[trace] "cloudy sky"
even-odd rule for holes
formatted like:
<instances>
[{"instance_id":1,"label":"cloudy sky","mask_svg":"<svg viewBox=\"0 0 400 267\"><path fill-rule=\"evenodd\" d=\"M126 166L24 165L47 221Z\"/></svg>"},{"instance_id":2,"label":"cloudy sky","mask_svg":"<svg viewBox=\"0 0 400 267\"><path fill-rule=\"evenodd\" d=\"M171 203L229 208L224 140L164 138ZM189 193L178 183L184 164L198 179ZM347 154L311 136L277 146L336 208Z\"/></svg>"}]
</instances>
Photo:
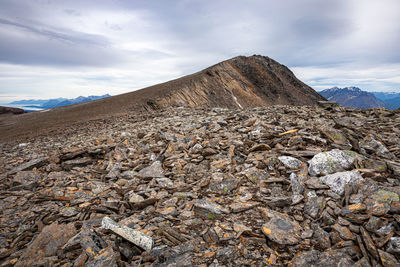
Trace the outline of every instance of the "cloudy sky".
<instances>
[{"instance_id":1,"label":"cloudy sky","mask_svg":"<svg viewBox=\"0 0 400 267\"><path fill-rule=\"evenodd\" d=\"M198 71L223 60L240 55L260 54L268 56L291 68L299 78L317 90L335 86L357 86L370 91L400 91L400 0L394 0L237 0L95 0L0 0L0 102L30 98L74 97L82 95L118 94L131 91Z\"/></svg>"}]
</instances>

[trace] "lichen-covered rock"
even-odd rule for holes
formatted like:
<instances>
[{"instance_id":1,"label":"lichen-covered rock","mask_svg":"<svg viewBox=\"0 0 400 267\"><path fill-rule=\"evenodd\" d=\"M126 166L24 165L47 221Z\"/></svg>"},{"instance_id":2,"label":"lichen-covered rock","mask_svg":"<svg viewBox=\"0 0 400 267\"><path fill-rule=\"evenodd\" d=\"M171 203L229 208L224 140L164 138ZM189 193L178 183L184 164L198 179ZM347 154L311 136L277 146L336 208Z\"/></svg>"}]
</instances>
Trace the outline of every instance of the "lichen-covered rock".
<instances>
[{"instance_id":1,"label":"lichen-covered rock","mask_svg":"<svg viewBox=\"0 0 400 267\"><path fill-rule=\"evenodd\" d=\"M93 259L86 263L85 266L90 267L116 267L118 266L116 260L116 254L110 246L100 251L93 258Z\"/></svg>"},{"instance_id":2,"label":"lichen-covered rock","mask_svg":"<svg viewBox=\"0 0 400 267\"><path fill-rule=\"evenodd\" d=\"M218 219L222 218L223 215L229 213L229 211L221 206L209 200L205 199L201 199L194 204L194 209L196 214L200 217L211 220Z\"/></svg>"},{"instance_id":3,"label":"lichen-covered rock","mask_svg":"<svg viewBox=\"0 0 400 267\"><path fill-rule=\"evenodd\" d=\"M362 156L353 151L334 149L329 151L320 153L314 156L309 162L309 173L311 176L326 175L346 170L350 169L353 163L357 158L361 158Z\"/></svg>"},{"instance_id":4,"label":"lichen-covered rock","mask_svg":"<svg viewBox=\"0 0 400 267\"><path fill-rule=\"evenodd\" d=\"M280 213L265 209L263 211L264 217L268 218L268 221L263 225L261 229L264 234L272 241L281 245L294 245L300 242L302 228L297 221L293 220L288 216Z\"/></svg>"},{"instance_id":5,"label":"lichen-covered rock","mask_svg":"<svg viewBox=\"0 0 400 267\"><path fill-rule=\"evenodd\" d=\"M398 202L399 200L399 194L386 190L382 189L378 189L378 190L372 192L368 194L368 196L364 202L369 213L370 213L377 216L381 216L385 214L390 210L392 202Z\"/></svg>"},{"instance_id":6,"label":"lichen-covered rock","mask_svg":"<svg viewBox=\"0 0 400 267\"><path fill-rule=\"evenodd\" d=\"M299 168L302 162L302 161L299 160L293 157L287 156L280 156L278 158L286 168L291 169L295 169Z\"/></svg>"},{"instance_id":7,"label":"lichen-covered rock","mask_svg":"<svg viewBox=\"0 0 400 267\"><path fill-rule=\"evenodd\" d=\"M343 149L351 149L352 147L351 143L349 141L343 133L343 132L337 129L332 128L328 126L324 125L320 130L323 136L327 138L337 147Z\"/></svg>"},{"instance_id":8,"label":"lichen-covered rock","mask_svg":"<svg viewBox=\"0 0 400 267\"><path fill-rule=\"evenodd\" d=\"M384 145L380 142L376 140L370 135L368 135L365 139L359 142L360 152L361 153L367 156L374 153L379 156L386 157L384 158L389 158L393 157L393 156L386 147L385 145Z\"/></svg>"},{"instance_id":9,"label":"lichen-covered rock","mask_svg":"<svg viewBox=\"0 0 400 267\"><path fill-rule=\"evenodd\" d=\"M345 185L350 184L358 184L364 180L358 170L352 170L354 171L340 172L320 177L321 178L319 178L321 182L329 186L331 190L340 195L343 195L345 187Z\"/></svg>"}]
</instances>

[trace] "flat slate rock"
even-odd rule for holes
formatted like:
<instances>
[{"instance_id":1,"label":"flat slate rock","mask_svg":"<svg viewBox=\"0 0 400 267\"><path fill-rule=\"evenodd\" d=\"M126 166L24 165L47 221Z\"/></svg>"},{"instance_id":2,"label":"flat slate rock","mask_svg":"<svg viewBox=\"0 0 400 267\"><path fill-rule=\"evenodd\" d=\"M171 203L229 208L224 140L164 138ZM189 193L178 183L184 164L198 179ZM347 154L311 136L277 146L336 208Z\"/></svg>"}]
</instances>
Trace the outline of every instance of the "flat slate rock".
<instances>
[{"instance_id":1,"label":"flat slate rock","mask_svg":"<svg viewBox=\"0 0 400 267\"><path fill-rule=\"evenodd\" d=\"M13 169L8 172L8 175L11 175L20 172L20 171L31 170L34 168L39 168L47 164L48 162L48 158L46 157L42 157L40 158L34 159L20 165Z\"/></svg>"}]
</instances>

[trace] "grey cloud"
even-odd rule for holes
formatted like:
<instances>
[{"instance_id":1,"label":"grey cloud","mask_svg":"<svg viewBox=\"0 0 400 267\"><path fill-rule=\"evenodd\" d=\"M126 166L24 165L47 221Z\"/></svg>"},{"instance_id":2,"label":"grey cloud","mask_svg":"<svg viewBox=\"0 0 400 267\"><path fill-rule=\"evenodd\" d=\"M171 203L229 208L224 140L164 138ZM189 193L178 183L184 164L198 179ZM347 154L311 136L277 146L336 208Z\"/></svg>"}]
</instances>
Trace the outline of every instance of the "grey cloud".
<instances>
[{"instance_id":1,"label":"grey cloud","mask_svg":"<svg viewBox=\"0 0 400 267\"><path fill-rule=\"evenodd\" d=\"M48 29L38 26L34 26L20 23L11 21L6 19L0 18L0 24L11 26L24 30L28 31L35 34L51 39L55 39L59 41L75 44L93 45L100 46L108 46L109 44L106 38L97 35L71 31L69 30L59 30L59 31Z\"/></svg>"},{"instance_id":2,"label":"grey cloud","mask_svg":"<svg viewBox=\"0 0 400 267\"><path fill-rule=\"evenodd\" d=\"M77 16L77 17L81 16L81 13L73 9L65 9L64 12L72 16Z\"/></svg>"},{"instance_id":3,"label":"grey cloud","mask_svg":"<svg viewBox=\"0 0 400 267\"><path fill-rule=\"evenodd\" d=\"M53 67L58 70L83 66L99 68L108 68L116 72L124 72L129 68L140 74L132 78L132 84L158 82L160 76L150 76L162 73L188 74L234 56L258 54L269 56L290 67L303 67L362 70L369 67L400 63L398 48L400 41L400 22L387 23L400 17L400 2L396 0L332 0L328 1L314 0L250 0L246 1L224 0L177 0L172 2L163 0L143 1L117 0L77 0L63 1L21 0L1 0L0 8L0 63ZM351 82L347 76L324 77L316 74L305 80L318 86L336 83L342 85L340 81ZM88 18L97 20L89 22L95 25L94 29L73 28L72 21L88 20ZM364 77L357 77L368 83L372 84L369 74ZM154 64L154 72L141 68ZM121 77L126 85L131 77ZM165 74L164 79L177 77ZM53 14L61 16L53 21ZM366 16L361 20L356 20L360 16ZM378 16L370 18L369 13Z\"/></svg>"}]
</instances>

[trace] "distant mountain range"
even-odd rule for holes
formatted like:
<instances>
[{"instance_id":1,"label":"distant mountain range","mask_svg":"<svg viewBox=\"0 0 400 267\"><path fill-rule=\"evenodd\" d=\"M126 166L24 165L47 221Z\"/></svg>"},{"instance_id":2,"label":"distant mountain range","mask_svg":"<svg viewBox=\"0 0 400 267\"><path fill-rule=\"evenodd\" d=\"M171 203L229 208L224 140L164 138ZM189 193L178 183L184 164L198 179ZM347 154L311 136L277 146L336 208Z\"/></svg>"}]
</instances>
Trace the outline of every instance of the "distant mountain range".
<instances>
[{"instance_id":1,"label":"distant mountain range","mask_svg":"<svg viewBox=\"0 0 400 267\"><path fill-rule=\"evenodd\" d=\"M394 110L400 107L400 93L388 92L370 92L364 91L357 87L348 87L342 88L334 87L319 92L319 94L326 98L326 99L330 101L334 101L344 106L365 109L370 108L383 107Z\"/></svg>"},{"instance_id":2,"label":"distant mountain range","mask_svg":"<svg viewBox=\"0 0 400 267\"><path fill-rule=\"evenodd\" d=\"M14 101L8 104L15 105L20 105L29 108L35 108L48 109L52 108L65 106L87 102L94 100L110 97L109 93L104 95L98 96L87 96L89 97L80 96L76 98L70 99L64 98L60 98L41 100L22 100Z\"/></svg>"}]
</instances>

